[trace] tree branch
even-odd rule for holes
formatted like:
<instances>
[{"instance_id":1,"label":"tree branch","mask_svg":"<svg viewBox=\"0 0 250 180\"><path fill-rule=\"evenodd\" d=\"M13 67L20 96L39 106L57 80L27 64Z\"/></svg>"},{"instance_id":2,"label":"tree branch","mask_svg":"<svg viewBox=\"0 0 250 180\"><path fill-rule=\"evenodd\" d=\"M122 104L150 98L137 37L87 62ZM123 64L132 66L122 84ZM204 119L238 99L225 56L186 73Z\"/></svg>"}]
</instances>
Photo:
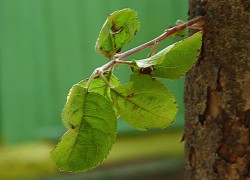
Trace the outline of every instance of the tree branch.
<instances>
[{"instance_id":1,"label":"tree branch","mask_svg":"<svg viewBox=\"0 0 250 180\"><path fill-rule=\"evenodd\" d=\"M204 18L201 16L190 20L191 21L185 22L180 22L176 23L179 24L175 27L165 30L165 32L159 36L154 39L143 44L125 52L120 54L116 54L114 60L110 61L102 66L98 68L95 69L95 70L90 77L87 84L87 88L89 87L91 82L94 78L94 77L98 76L100 77L107 83L108 81L103 79L104 78L106 78L103 75L104 71L108 70L116 64L131 64L131 61L123 61L122 59L147 48L153 46L166 38L171 35L179 31L189 27L192 28L193 26L198 24L204 22Z\"/></svg>"},{"instance_id":2,"label":"tree branch","mask_svg":"<svg viewBox=\"0 0 250 180\"><path fill-rule=\"evenodd\" d=\"M118 54L114 57L119 60L124 59L124 58L149 47L155 45L156 42L159 42L163 40L172 34L173 34L179 31L189 27L193 25L204 21L203 17L201 16L194 18L187 22L185 22L175 27L165 30L165 32L156 38L139 46L127 51L123 53L119 54Z\"/></svg>"}]
</instances>

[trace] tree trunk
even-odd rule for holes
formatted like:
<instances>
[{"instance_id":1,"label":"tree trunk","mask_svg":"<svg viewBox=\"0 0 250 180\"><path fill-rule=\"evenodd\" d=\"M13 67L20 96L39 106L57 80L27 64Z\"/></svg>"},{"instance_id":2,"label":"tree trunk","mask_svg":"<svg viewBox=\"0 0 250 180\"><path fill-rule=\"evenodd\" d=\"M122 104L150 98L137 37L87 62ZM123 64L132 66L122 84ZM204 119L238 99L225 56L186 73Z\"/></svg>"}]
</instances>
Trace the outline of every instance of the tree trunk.
<instances>
[{"instance_id":1,"label":"tree trunk","mask_svg":"<svg viewBox=\"0 0 250 180\"><path fill-rule=\"evenodd\" d=\"M233 179L237 180L250 179L250 77L250 59L248 53L250 50L250 0L189 0L190 10L190 18L201 15L203 15L205 19L203 46L200 57L194 68L187 74L185 89L185 104L186 108L185 115L185 154L186 158L185 173L185 179L196 180L208 179L209 180L218 179L220 180Z\"/></svg>"}]
</instances>

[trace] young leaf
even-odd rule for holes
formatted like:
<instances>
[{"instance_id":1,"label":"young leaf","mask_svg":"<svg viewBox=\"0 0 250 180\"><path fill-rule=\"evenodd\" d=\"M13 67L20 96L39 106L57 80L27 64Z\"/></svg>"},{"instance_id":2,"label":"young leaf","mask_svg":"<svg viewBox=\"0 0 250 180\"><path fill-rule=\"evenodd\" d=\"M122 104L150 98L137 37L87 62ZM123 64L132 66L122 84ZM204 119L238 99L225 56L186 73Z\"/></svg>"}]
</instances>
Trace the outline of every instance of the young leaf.
<instances>
[{"instance_id":1,"label":"young leaf","mask_svg":"<svg viewBox=\"0 0 250 180\"><path fill-rule=\"evenodd\" d=\"M136 63L138 67L145 68L151 66L153 66L153 70L151 74L152 76L156 77L160 77L170 79L177 79L184 75L193 65L196 61L199 55L200 50L202 42L202 34L203 33L199 32L186 39L169 46L161 51L155 55L149 58L142 60L137 60Z\"/></svg>"},{"instance_id":2,"label":"young leaf","mask_svg":"<svg viewBox=\"0 0 250 180\"><path fill-rule=\"evenodd\" d=\"M133 75L133 79L134 81L124 85L116 87L111 89L111 96L120 116L129 123L133 127L140 130L146 130L147 128L156 127L164 128L173 122L177 111L177 106L174 98L172 94L161 82L151 78L149 75Z\"/></svg>"},{"instance_id":3,"label":"young leaf","mask_svg":"<svg viewBox=\"0 0 250 180\"><path fill-rule=\"evenodd\" d=\"M52 150L51 154L51 158L55 161L59 169L66 171L85 171L95 167L106 158L114 142L116 133L117 124L117 120L114 111L110 102L105 97L100 94L92 92L87 92L87 90L79 85L74 85L71 90L68 96L67 101L62 114L63 121L68 130L64 135L61 140L56 147Z\"/></svg>"},{"instance_id":4,"label":"young leaf","mask_svg":"<svg viewBox=\"0 0 250 180\"><path fill-rule=\"evenodd\" d=\"M100 52L102 54L106 57L110 59L117 53L121 51L122 47L132 40L132 39L138 30L139 26L139 22L137 18L137 14L134 10L126 8L127 9L119 10L121 11L116 11L109 15L101 30L98 38L96 44L96 51Z\"/></svg>"}]
</instances>

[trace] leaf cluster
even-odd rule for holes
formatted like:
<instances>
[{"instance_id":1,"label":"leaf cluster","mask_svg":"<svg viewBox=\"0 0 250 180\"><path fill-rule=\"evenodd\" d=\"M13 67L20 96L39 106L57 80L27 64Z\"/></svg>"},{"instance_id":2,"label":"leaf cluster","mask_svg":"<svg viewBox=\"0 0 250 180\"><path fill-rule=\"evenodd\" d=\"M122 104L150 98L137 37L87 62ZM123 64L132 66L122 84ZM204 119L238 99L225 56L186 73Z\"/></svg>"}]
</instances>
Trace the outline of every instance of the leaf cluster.
<instances>
[{"instance_id":1,"label":"leaf cluster","mask_svg":"<svg viewBox=\"0 0 250 180\"><path fill-rule=\"evenodd\" d=\"M130 9L125 9L115 12L109 15L101 30L96 43L96 51L115 63L100 70L99 74L94 73L90 78L83 80L72 87L67 97L67 100L62 113L62 120L64 125L68 130L63 136L60 141L51 153L51 157L60 169L66 171L85 171L94 168L106 158L115 140L117 128L117 119L119 115L129 124L134 128L143 131L153 127L164 128L173 123L177 110L177 106L173 94L163 84L158 78L177 79L184 75L192 66L195 62L199 54L202 34L199 32L192 36L184 40L171 45L162 50L153 56L145 59L131 61L126 63L132 70L132 74L128 83L124 84L120 84L119 80L113 75L112 70L116 62L120 62L116 58L117 53L121 51L124 46L130 42L138 30L139 24L136 12Z\"/></svg>"}]
</instances>

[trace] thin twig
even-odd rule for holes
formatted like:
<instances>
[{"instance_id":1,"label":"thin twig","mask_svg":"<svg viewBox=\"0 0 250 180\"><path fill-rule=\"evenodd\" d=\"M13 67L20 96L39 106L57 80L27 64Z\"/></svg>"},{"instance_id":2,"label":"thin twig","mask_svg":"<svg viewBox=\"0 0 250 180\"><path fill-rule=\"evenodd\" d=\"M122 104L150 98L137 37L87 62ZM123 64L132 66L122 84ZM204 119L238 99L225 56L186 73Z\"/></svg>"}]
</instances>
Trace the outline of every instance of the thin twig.
<instances>
[{"instance_id":1,"label":"thin twig","mask_svg":"<svg viewBox=\"0 0 250 180\"><path fill-rule=\"evenodd\" d=\"M111 89L113 87L105 77L102 72L101 74L100 72L99 76Z\"/></svg>"},{"instance_id":2,"label":"thin twig","mask_svg":"<svg viewBox=\"0 0 250 180\"><path fill-rule=\"evenodd\" d=\"M139 46L125 52L120 54L118 54L114 57L120 60L133 54L137 52L147 48L154 45L156 43L154 42L159 42L163 40L167 37L174 33L175 33L188 27L200 22L204 21L203 18L204 17L199 16L201 17L197 17L185 23L183 23L175 27L171 28L167 30L162 34L156 38Z\"/></svg>"},{"instance_id":3,"label":"thin twig","mask_svg":"<svg viewBox=\"0 0 250 180\"><path fill-rule=\"evenodd\" d=\"M116 54L114 60L110 61L102 66L96 69L95 70L90 77L87 83L87 88L89 87L93 79L98 76L102 79L104 80L104 82L111 86L103 75L104 71L105 71L112 68L115 64L130 64L133 62L129 61L123 61L122 59L142 50L152 46L154 46L172 34L196 24L204 21L203 17L197 17L187 22L184 22L175 27L165 30L165 32L156 38L141 45L125 52L120 54Z\"/></svg>"},{"instance_id":4,"label":"thin twig","mask_svg":"<svg viewBox=\"0 0 250 180\"><path fill-rule=\"evenodd\" d=\"M127 64L129 65L133 62L131 61L126 61L115 59L114 62L115 60L115 64Z\"/></svg>"}]
</instances>

